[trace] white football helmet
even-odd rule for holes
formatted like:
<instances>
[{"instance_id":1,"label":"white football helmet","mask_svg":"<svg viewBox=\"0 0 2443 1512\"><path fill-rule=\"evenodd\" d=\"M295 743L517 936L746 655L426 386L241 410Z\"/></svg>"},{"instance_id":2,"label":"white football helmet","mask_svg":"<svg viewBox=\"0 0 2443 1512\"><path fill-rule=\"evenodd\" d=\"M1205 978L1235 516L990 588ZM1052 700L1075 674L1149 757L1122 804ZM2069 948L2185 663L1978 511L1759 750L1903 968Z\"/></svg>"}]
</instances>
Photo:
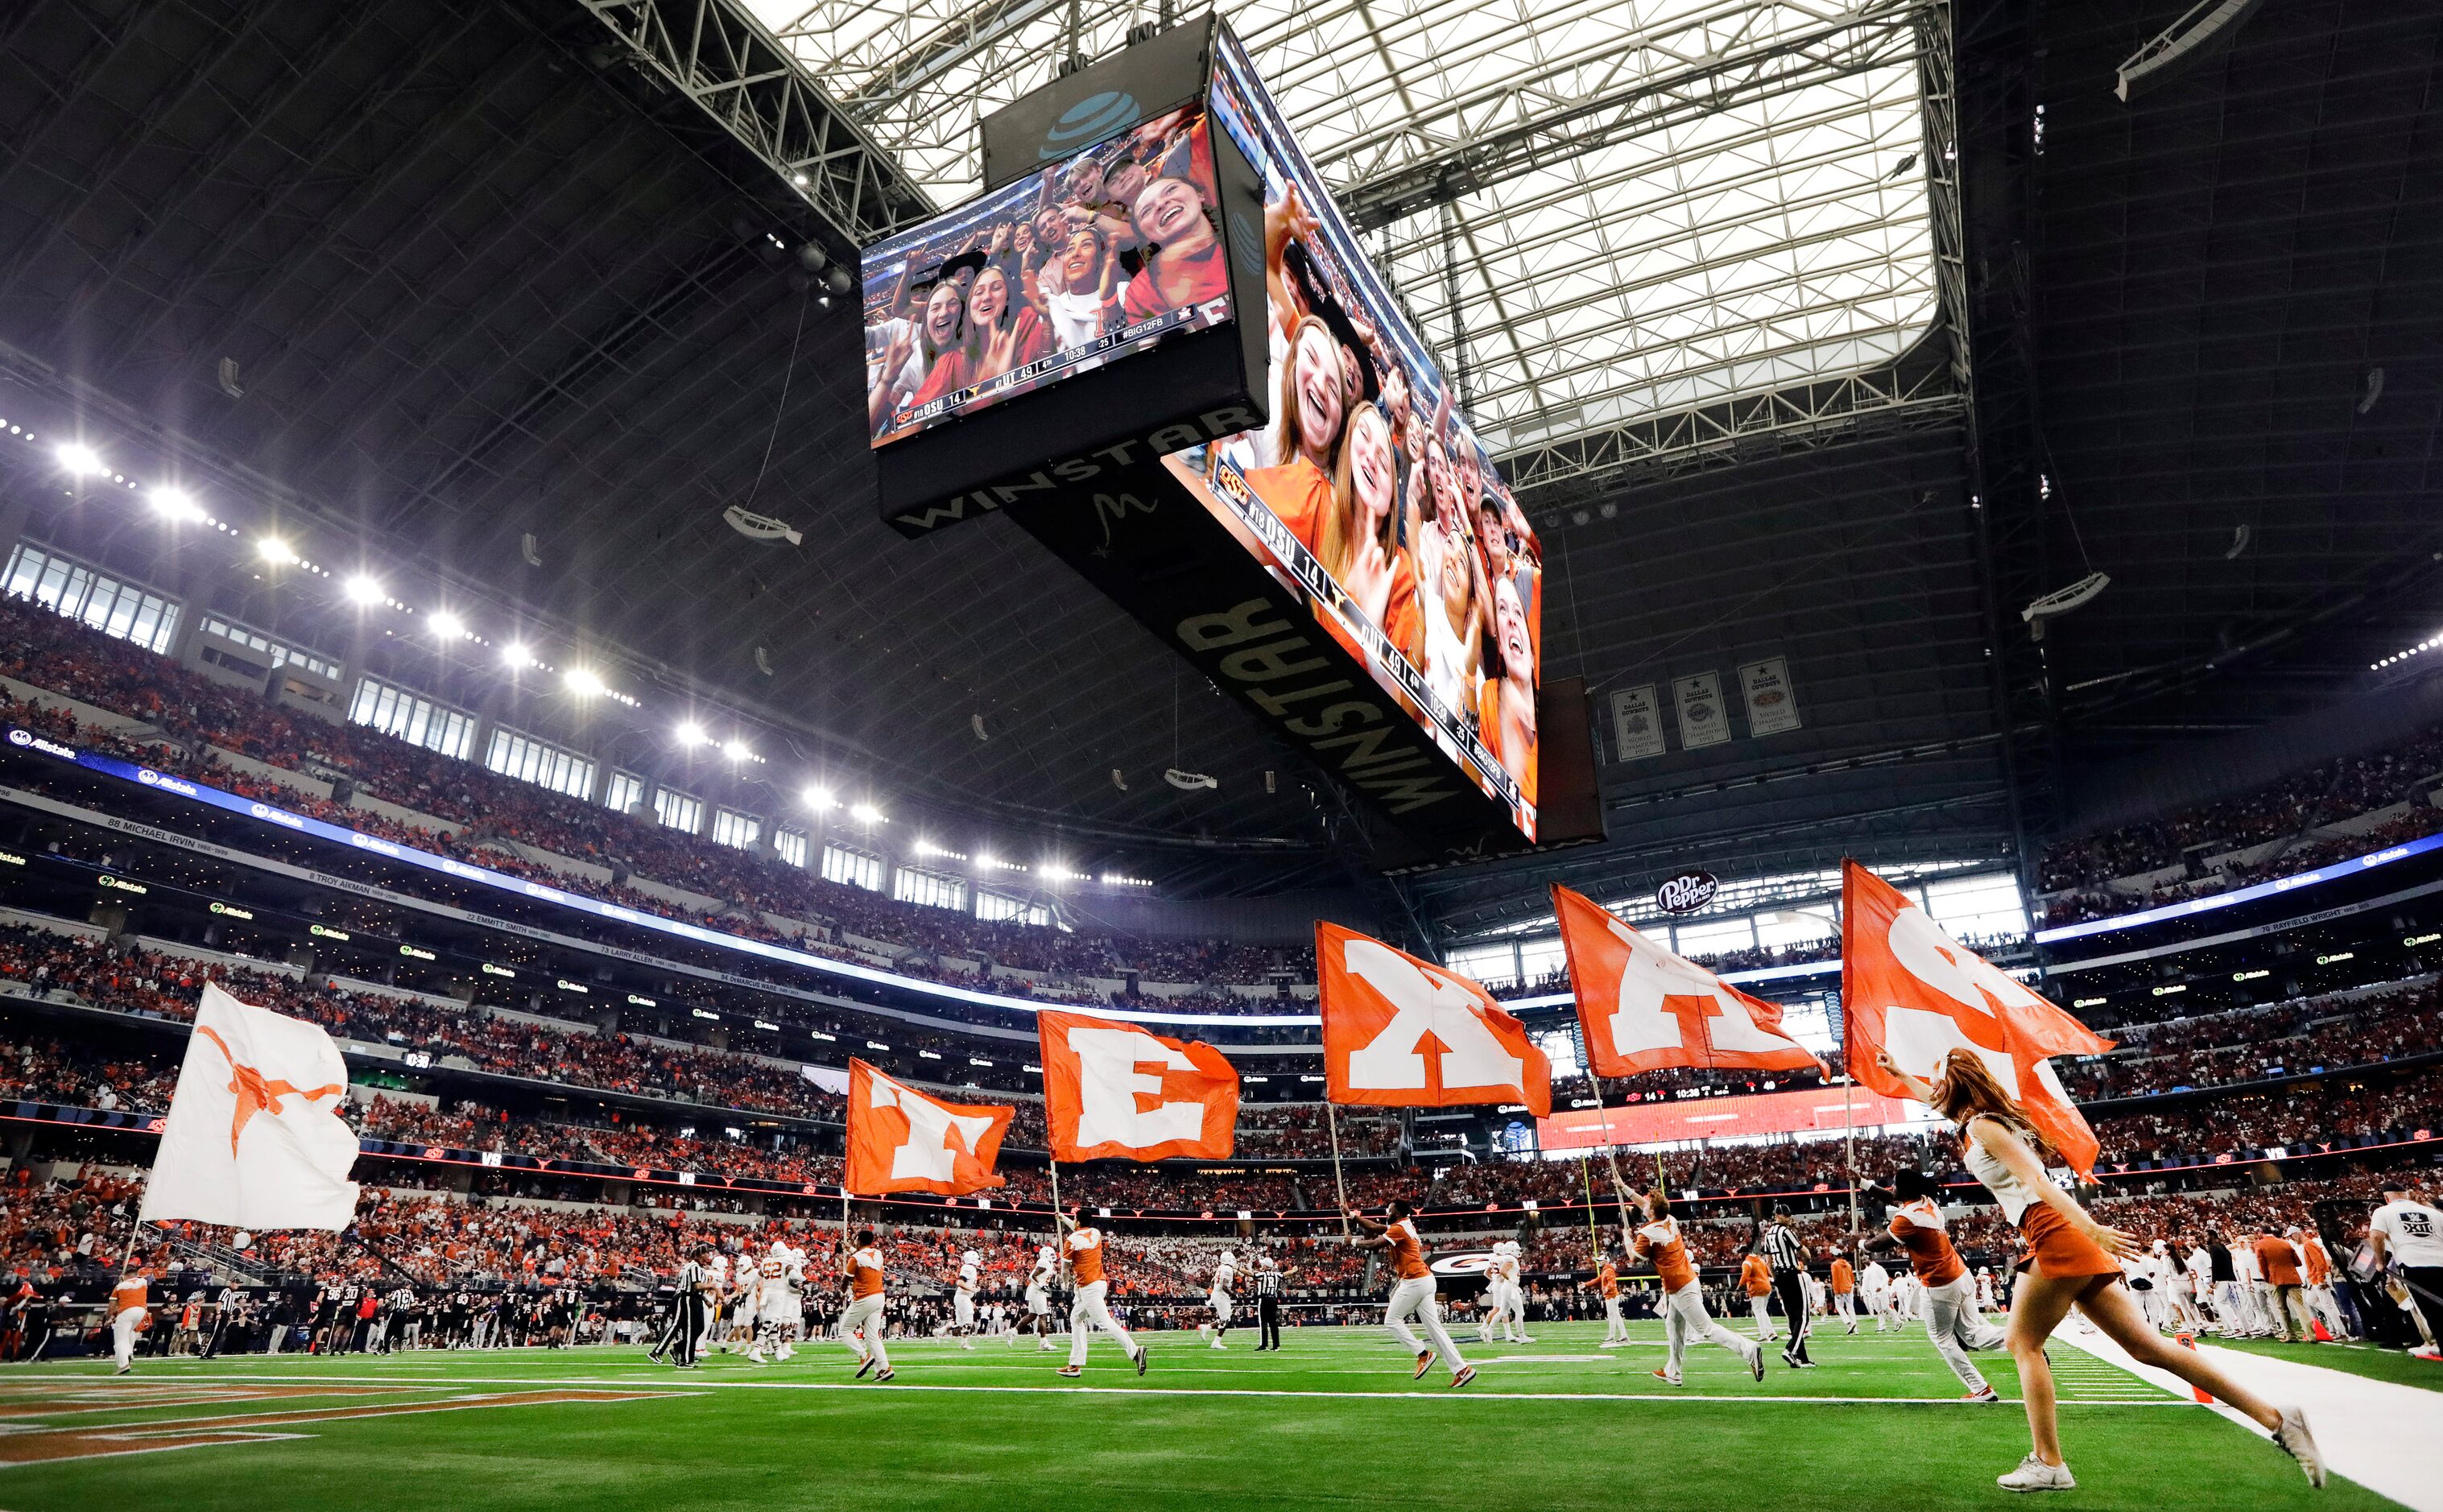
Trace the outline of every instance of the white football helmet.
<instances>
[{"instance_id":1,"label":"white football helmet","mask_svg":"<svg viewBox=\"0 0 2443 1512\"><path fill-rule=\"evenodd\" d=\"M1221 1263L1224 1265L1235 1265L1233 1253L1230 1249L1225 1248L1221 1251L1220 1258Z\"/></svg>"},{"instance_id":2,"label":"white football helmet","mask_svg":"<svg viewBox=\"0 0 2443 1512\"><path fill-rule=\"evenodd\" d=\"M980 1265L982 1260L979 1251L968 1249L963 1253L963 1262L967 1265Z\"/></svg>"}]
</instances>

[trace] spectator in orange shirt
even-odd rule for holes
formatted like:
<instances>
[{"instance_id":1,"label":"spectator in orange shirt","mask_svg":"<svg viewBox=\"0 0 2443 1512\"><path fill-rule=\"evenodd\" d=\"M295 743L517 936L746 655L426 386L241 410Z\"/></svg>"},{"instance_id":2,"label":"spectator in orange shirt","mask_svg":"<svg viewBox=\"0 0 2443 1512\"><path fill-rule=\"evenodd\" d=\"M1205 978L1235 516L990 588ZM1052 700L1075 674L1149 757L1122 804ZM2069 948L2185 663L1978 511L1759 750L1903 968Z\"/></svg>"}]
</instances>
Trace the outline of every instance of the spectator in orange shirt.
<instances>
[{"instance_id":1,"label":"spectator in orange shirt","mask_svg":"<svg viewBox=\"0 0 2443 1512\"><path fill-rule=\"evenodd\" d=\"M1760 1255L1750 1253L1743 1258L1740 1272L1740 1282L1745 1291L1754 1321L1754 1337L1759 1343L1771 1343L1779 1336L1770 1317L1769 1303L1772 1288L1770 1269Z\"/></svg>"},{"instance_id":2,"label":"spectator in orange shirt","mask_svg":"<svg viewBox=\"0 0 2443 1512\"><path fill-rule=\"evenodd\" d=\"M2264 1280L2271 1295L2269 1311L2283 1341L2308 1341L2314 1337L2304 1294L2304 1283L2298 1252L2287 1240L2268 1229L2252 1243ZM2298 1337L2292 1339L2294 1321Z\"/></svg>"}]
</instances>

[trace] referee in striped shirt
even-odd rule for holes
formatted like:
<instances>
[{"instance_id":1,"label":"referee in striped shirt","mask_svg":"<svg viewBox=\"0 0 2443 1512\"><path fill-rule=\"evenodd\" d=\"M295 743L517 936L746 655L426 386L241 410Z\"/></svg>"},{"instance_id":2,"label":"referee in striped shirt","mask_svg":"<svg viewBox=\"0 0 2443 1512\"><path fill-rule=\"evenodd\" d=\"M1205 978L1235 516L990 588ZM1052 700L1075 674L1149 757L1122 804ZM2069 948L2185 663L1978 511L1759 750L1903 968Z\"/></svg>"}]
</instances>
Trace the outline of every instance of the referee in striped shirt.
<instances>
[{"instance_id":1,"label":"referee in striped shirt","mask_svg":"<svg viewBox=\"0 0 2443 1512\"><path fill-rule=\"evenodd\" d=\"M1772 1222L1763 1229L1754 1248L1765 1258L1770 1267L1773 1291L1780 1300L1791 1339L1781 1355L1787 1364L1797 1369L1813 1368L1807 1348L1807 1339L1812 1325L1805 1281L1806 1248L1791 1221L1791 1210L1778 1204L1773 1211Z\"/></svg>"},{"instance_id":2,"label":"referee in striped shirt","mask_svg":"<svg viewBox=\"0 0 2443 1512\"><path fill-rule=\"evenodd\" d=\"M698 1245L680 1270L674 1301L673 1336L668 1340L675 1369L697 1369L697 1345L708 1323L714 1285L707 1267L712 1252L709 1245Z\"/></svg>"},{"instance_id":3,"label":"referee in striped shirt","mask_svg":"<svg viewBox=\"0 0 2443 1512\"><path fill-rule=\"evenodd\" d=\"M1268 1253L1258 1257L1256 1279L1258 1311L1259 1341L1256 1348L1259 1352L1266 1350L1277 1352L1281 1348L1280 1328L1280 1293L1283 1275Z\"/></svg>"}]
</instances>

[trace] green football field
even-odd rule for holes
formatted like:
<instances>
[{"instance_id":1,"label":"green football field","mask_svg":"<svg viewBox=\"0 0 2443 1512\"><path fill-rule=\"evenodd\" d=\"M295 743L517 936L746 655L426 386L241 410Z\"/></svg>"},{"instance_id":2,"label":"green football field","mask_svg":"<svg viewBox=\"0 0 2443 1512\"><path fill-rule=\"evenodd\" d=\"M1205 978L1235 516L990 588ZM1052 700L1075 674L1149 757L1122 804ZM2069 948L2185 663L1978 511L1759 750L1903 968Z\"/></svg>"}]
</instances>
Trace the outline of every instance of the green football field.
<instances>
[{"instance_id":1,"label":"green football field","mask_svg":"<svg viewBox=\"0 0 2443 1512\"><path fill-rule=\"evenodd\" d=\"M1254 1355L1247 1334L1212 1352L1189 1334L1148 1334L1152 1369L1140 1380L1109 1341L1096 1342L1082 1383L1053 1375L1059 1357L991 1339L971 1352L933 1339L894 1344L895 1382L858 1384L843 1345L813 1343L791 1364L763 1368L717 1353L693 1374L652 1366L637 1348L139 1362L137 1375L114 1380L104 1360L0 1370L0 1505L13 1512L328 1508L620 1508L1105 1509L1396 1505L1471 1512L1640 1503L1683 1511L1775 1507L1905 1509L2015 1503L1992 1484L2027 1450L2025 1419L2017 1405L1970 1406L1920 1334L1816 1336L1816 1371L1771 1370L1761 1386L1717 1347L1690 1354L1686 1386L1674 1390L1647 1374L1662 1361L1660 1324L1644 1322L1627 1349L1598 1351L1601 1324L1539 1325L1534 1345L1461 1345L1480 1370L1477 1385L1455 1392L1442 1372L1412 1383L1405 1357L1376 1330L1291 1329L1284 1353ZM2368 1507L2392 1503L2340 1480L2319 1494L2271 1444L2063 1345L2054 1347L2078 1507ZM1979 1357L2005 1396L2016 1390L2006 1356Z\"/></svg>"}]
</instances>

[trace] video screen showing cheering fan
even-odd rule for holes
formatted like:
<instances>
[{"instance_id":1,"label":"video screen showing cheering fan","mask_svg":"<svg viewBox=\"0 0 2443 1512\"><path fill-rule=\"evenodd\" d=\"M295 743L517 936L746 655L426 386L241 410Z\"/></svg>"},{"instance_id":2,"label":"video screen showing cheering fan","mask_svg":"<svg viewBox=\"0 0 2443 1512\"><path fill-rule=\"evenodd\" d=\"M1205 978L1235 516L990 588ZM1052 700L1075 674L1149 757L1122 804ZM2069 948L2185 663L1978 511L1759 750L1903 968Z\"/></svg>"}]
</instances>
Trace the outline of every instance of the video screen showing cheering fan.
<instances>
[{"instance_id":1,"label":"video screen showing cheering fan","mask_svg":"<svg viewBox=\"0 0 2443 1512\"><path fill-rule=\"evenodd\" d=\"M875 448L1138 352L1167 338L1231 319L1228 268L1206 113L1193 102L1159 116L864 251L862 261L870 433Z\"/></svg>"},{"instance_id":2,"label":"video screen showing cheering fan","mask_svg":"<svg viewBox=\"0 0 2443 1512\"><path fill-rule=\"evenodd\" d=\"M1505 805L1525 837L1536 838L1542 567L1540 543L1459 408L1457 395L1396 307L1234 38L1218 33L1210 110L1261 176L1269 355L1269 426L1168 460L1174 471L1201 477L1242 540L1306 595L1321 626L1355 656L1481 791Z\"/></svg>"}]
</instances>

